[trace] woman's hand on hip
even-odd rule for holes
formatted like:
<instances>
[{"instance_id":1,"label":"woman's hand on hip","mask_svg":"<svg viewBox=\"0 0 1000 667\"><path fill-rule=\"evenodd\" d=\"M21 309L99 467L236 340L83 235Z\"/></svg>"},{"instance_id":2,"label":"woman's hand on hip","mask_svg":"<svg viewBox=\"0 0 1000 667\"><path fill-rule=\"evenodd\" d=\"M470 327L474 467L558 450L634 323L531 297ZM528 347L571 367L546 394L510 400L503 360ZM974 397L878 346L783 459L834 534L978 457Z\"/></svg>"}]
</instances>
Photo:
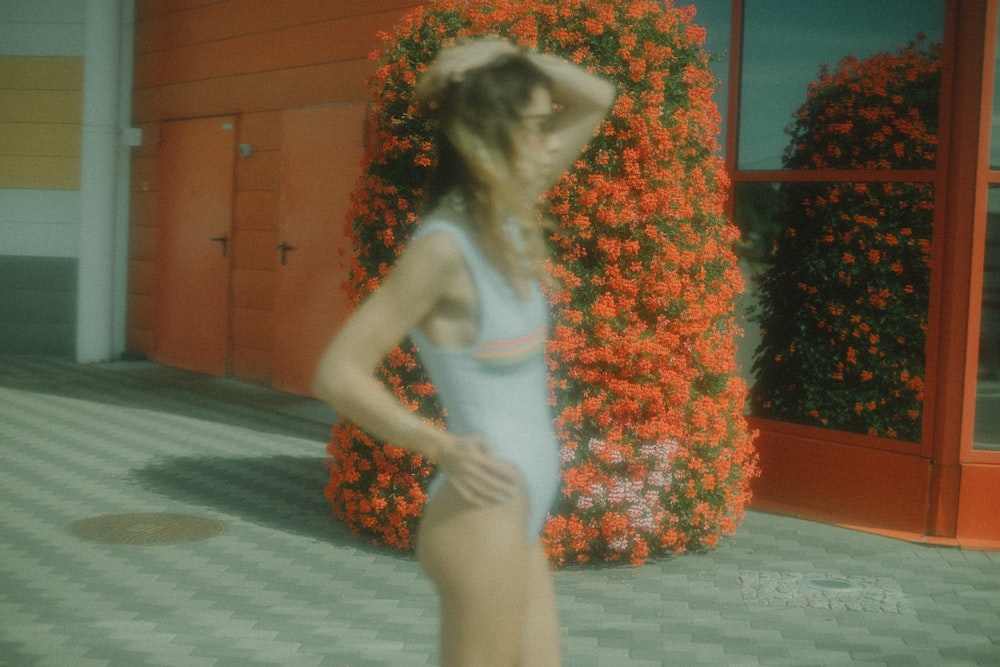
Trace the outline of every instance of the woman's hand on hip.
<instances>
[{"instance_id":1,"label":"woman's hand on hip","mask_svg":"<svg viewBox=\"0 0 1000 667\"><path fill-rule=\"evenodd\" d=\"M520 482L520 476L515 466L494 456L488 442L482 437L476 435L454 436L451 446L439 456L437 462L447 476L450 483L464 500L472 504L481 507L505 501L515 495Z\"/></svg>"}]
</instances>

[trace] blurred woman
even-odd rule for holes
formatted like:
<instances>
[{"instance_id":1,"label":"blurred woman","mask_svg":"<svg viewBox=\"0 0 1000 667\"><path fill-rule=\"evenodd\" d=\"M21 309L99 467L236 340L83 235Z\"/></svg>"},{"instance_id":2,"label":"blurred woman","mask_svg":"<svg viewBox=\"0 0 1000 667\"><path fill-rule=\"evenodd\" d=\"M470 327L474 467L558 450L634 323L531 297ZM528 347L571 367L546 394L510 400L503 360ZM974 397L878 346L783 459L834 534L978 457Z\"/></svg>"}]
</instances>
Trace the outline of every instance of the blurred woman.
<instances>
[{"instance_id":1,"label":"blurred woman","mask_svg":"<svg viewBox=\"0 0 1000 667\"><path fill-rule=\"evenodd\" d=\"M417 99L436 124L438 160L428 185L421 223L383 284L359 306L326 351L316 373L315 390L343 416L375 436L434 460L439 473L432 483L417 536L417 557L441 597L441 657L445 666L516 665L559 665L559 631L552 577L538 536L559 487L559 449L549 402L545 360L548 314L542 291L545 239L536 208L539 199L577 159L614 101L614 85L573 64L495 39L479 39L442 50L416 85ZM375 368L406 336L410 336L447 412L447 430L441 430L403 407L375 377Z\"/></svg>"}]
</instances>

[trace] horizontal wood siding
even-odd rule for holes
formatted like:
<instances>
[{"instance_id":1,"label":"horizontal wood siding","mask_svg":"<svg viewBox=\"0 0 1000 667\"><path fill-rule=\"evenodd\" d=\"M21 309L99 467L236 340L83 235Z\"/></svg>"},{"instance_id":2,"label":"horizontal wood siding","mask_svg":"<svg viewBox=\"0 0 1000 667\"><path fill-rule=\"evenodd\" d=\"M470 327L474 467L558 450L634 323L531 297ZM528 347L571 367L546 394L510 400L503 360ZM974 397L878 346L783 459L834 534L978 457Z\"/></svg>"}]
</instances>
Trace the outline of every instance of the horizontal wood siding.
<instances>
[{"instance_id":1,"label":"horizontal wood siding","mask_svg":"<svg viewBox=\"0 0 1000 667\"><path fill-rule=\"evenodd\" d=\"M170 50L138 55L136 85L143 88L244 75L267 71L281 70L354 60L365 56L373 44L372 35L388 22L399 16L397 11L349 18L327 22L286 28L278 32L269 32L231 37L223 41L210 41Z\"/></svg>"},{"instance_id":2,"label":"horizontal wood siding","mask_svg":"<svg viewBox=\"0 0 1000 667\"><path fill-rule=\"evenodd\" d=\"M0 0L0 56L80 57L84 52L84 27L86 3L79 0Z\"/></svg>"},{"instance_id":3,"label":"horizontal wood siding","mask_svg":"<svg viewBox=\"0 0 1000 667\"><path fill-rule=\"evenodd\" d=\"M86 3L75 0L0 0L0 353L75 355L80 221L80 185L83 90L84 20Z\"/></svg>"},{"instance_id":4,"label":"horizontal wood siding","mask_svg":"<svg viewBox=\"0 0 1000 667\"><path fill-rule=\"evenodd\" d=\"M279 3L246 0L223 3L181 3L140 0L137 7L135 89L137 122L232 113L257 112L326 103L358 100L365 98L364 77L373 70L368 56L377 44L376 32L390 28L417 2L398 0L384 0L361 3L300 0ZM174 4L189 8L169 11Z\"/></svg>"},{"instance_id":5,"label":"horizontal wood siding","mask_svg":"<svg viewBox=\"0 0 1000 667\"><path fill-rule=\"evenodd\" d=\"M269 71L221 78L217 80L203 80L136 90L134 102L134 117L138 123L154 122L162 118L189 118L282 109L336 102L345 102L366 99L365 79L372 71L372 64L365 60L355 60L341 63L308 66L286 71Z\"/></svg>"},{"instance_id":6,"label":"horizontal wood siding","mask_svg":"<svg viewBox=\"0 0 1000 667\"><path fill-rule=\"evenodd\" d=\"M57 257L74 257L78 256L79 236L80 196L78 191L23 189L19 190L5 190L0 197L0 254L18 256Z\"/></svg>"},{"instance_id":7,"label":"horizontal wood siding","mask_svg":"<svg viewBox=\"0 0 1000 667\"><path fill-rule=\"evenodd\" d=\"M42 354L70 356L74 353L76 333L77 263L76 258L13 256L0 255L0 354Z\"/></svg>"},{"instance_id":8,"label":"horizontal wood siding","mask_svg":"<svg viewBox=\"0 0 1000 667\"><path fill-rule=\"evenodd\" d=\"M80 174L83 60L75 57L15 57L0 57L0 189L79 190Z\"/></svg>"},{"instance_id":9,"label":"horizontal wood siding","mask_svg":"<svg viewBox=\"0 0 1000 667\"><path fill-rule=\"evenodd\" d=\"M235 12L228 2L174 2L167 0L140 1L137 8L137 20L142 21L157 21L160 26L158 30L141 34L136 47L143 52L170 50L179 45L189 45L259 33L276 32L286 28L333 21L401 9L406 10L418 4L412 0L370 0L366 2L319 0L299 0L280 2L272 0L257 0L240 2L239 11Z\"/></svg>"},{"instance_id":10,"label":"horizontal wood siding","mask_svg":"<svg viewBox=\"0 0 1000 667\"><path fill-rule=\"evenodd\" d=\"M357 101L367 99L366 79L375 67L369 56L377 45L376 32L388 30L419 2L411 0L290 0L282 3L269 0L138 0L136 8L136 57L133 123L143 128L145 145L136 152L134 162L128 339L132 351L152 353L153 310L151 279L155 257L156 143L159 126L163 121L233 114L238 116L239 143L250 147L250 155L237 158L233 229L232 324L231 371L235 376L265 382L270 375L280 235L277 227L282 140L281 121L283 110L306 106Z\"/></svg>"}]
</instances>

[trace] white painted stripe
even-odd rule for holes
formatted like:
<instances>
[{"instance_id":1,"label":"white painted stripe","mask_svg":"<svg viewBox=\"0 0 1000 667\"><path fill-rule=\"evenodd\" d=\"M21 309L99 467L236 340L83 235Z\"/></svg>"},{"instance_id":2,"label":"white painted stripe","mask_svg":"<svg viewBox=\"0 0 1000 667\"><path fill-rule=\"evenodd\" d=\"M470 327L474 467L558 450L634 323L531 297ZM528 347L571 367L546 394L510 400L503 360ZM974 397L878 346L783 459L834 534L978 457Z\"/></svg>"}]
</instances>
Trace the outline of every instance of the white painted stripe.
<instances>
[{"instance_id":1,"label":"white painted stripe","mask_svg":"<svg viewBox=\"0 0 1000 667\"><path fill-rule=\"evenodd\" d=\"M0 16L4 16L4 22L21 23L70 23L83 24L86 3L79 0L0 0Z\"/></svg>"},{"instance_id":2,"label":"white painted stripe","mask_svg":"<svg viewBox=\"0 0 1000 667\"><path fill-rule=\"evenodd\" d=\"M13 24L0 22L0 56L76 57L82 57L84 50L84 34L82 25L72 24Z\"/></svg>"},{"instance_id":3,"label":"white painted stripe","mask_svg":"<svg viewBox=\"0 0 1000 667\"><path fill-rule=\"evenodd\" d=\"M80 199L78 191L20 190L2 189L0 193L0 255L59 257L77 257L79 240Z\"/></svg>"},{"instance_id":4,"label":"white painted stripe","mask_svg":"<svg viewBox=\"0 0 1000 667\"><path fill-rule=\"evenodd\" d=\"M84 51L84 23L86 3L79 0L0 0L0 56L82 56Z\"/></svg>"}]
</instances>

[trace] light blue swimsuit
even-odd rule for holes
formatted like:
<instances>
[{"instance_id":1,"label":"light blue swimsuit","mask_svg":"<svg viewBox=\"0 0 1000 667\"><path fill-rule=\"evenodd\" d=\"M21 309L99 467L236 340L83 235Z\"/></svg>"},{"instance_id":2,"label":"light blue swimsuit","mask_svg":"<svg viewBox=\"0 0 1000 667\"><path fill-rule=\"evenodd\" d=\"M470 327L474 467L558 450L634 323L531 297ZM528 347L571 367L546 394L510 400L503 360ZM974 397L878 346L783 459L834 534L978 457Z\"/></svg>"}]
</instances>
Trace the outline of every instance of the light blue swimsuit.
<instances>
[{"instance_id":1,"label":"light blue swimsuit","mask_svg":"<svg viewBox=\"0 0 1000 667\"><path fill-rule=\"evenodd\" d=\"M532 537L539 534L558 491L559 479L559 448L549 401L545 355L548 327L548 307L538 285L534 285L529 299L520 298L505 278L487 259L469 232L461 224L439 217L429 217L417 230L415 237L442 231L451 234L461 247L475 286L479 310L478 333L473 345L461 348L444 348L435 344L417 328L411 332L420 360L436 387L446 414L447 428L456 435L476 434L490 442L494 455L515 465L521 474L529 499L528 532ZM442 473L432 482L430 494L439 488L445 477Z\"/></svg>"}]
</instances>

